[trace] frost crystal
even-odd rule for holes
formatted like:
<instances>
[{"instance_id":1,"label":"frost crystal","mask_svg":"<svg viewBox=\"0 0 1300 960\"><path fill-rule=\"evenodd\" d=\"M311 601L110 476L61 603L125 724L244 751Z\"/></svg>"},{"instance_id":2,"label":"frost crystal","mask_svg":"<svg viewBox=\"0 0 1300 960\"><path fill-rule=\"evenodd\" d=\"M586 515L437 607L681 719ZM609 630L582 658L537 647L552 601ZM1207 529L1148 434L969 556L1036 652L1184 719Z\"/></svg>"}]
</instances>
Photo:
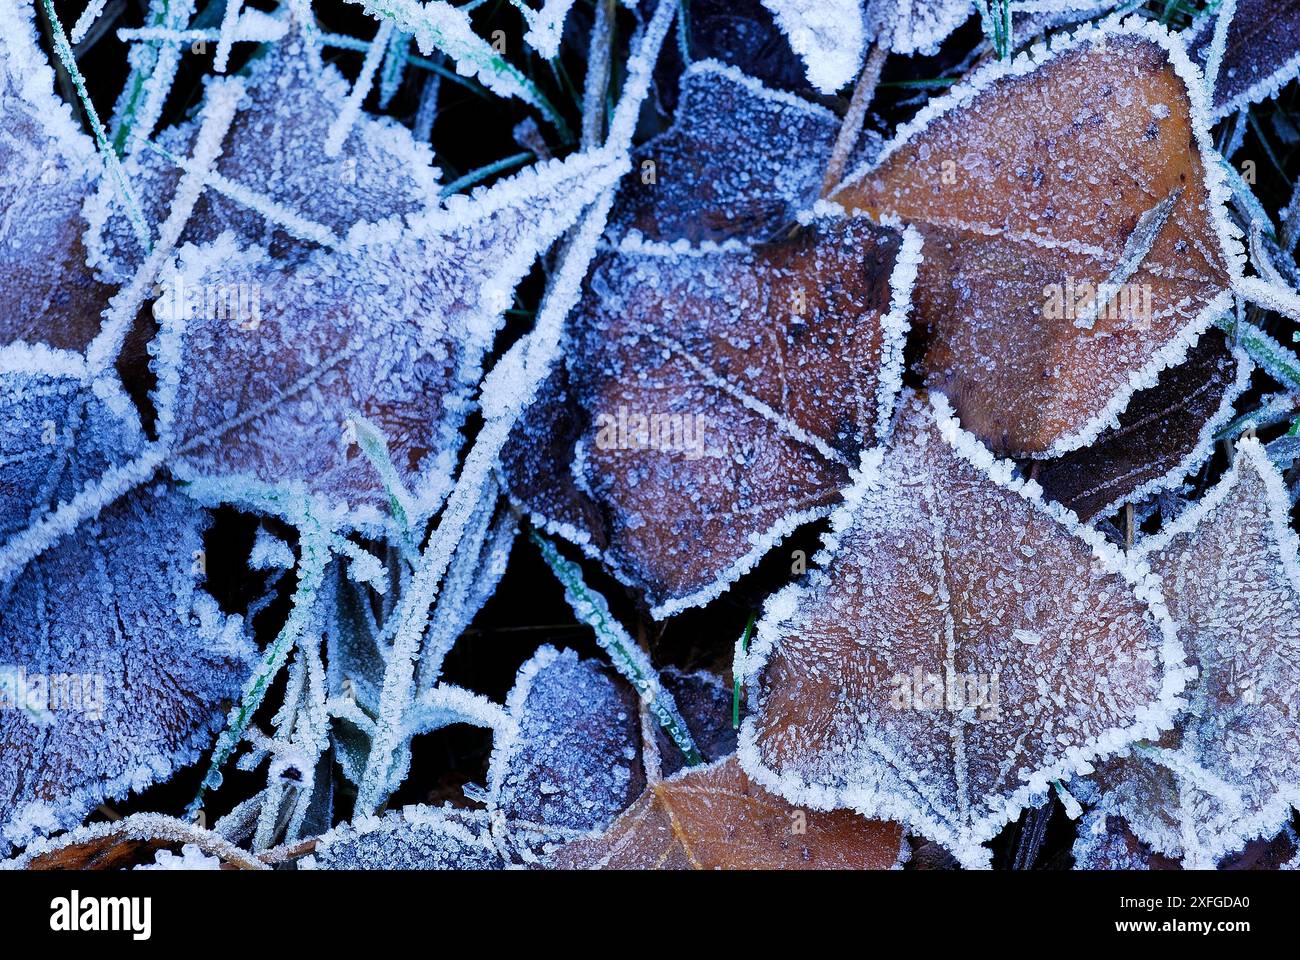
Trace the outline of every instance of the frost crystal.
<instances>
[{"instance_id":1,"label":"frost crystal","mask_svg":"<svg viewBox=\"0 0 1300 960\"><path fill-rule=\"evenodd\" d=\"M792 586L770 599L744 667L753 712L742 727L740 757L748 773L790 801L817 809L848 807L874 817L897 819L947 846L966 865L986 864L989 852L981 846L1055 779L1088 770L1087 761L1168 727L1189 671L1154 582L1066 512L1042 501L1037 485L1014 478L1010 464L997 460L949 417L941 397L930 407L916 397L905 400L890 451L866 454L859 482L847 495L819 561L828 564L804 586Z\"/></svg>"},{"instance_id":2,"label":"frost crystal","mask_svg":"<svg viewBox=\"0 0 1300 960\"><path fill-rule=\"evenodd\" d=\"M568 398L577 410L566 415L551 403L527 417L505 462L513 494L531 510L537 521L601 558L621 581L647 592L657 618L710 600L750 568L777 541L836 501L857 451L883 437L900 383L908 294L918 255L916 238L850 218L816 221L788 241L754 248L647 244L630 237L619 250L598 258L573 324L574 349L567 352ZM543 456L571 448L545 464Z\"/></svg>"},{"instance_id":3,"label":"frost crystal","mask_svg":"<svg viewBox=\"0 0 1300 960\"><path fill-rule=\"evenodd\" d=\"M1181 623L1189 656L1199 665L1200 677L1190 692L1190 708L1175 731L1156 744L1102 767L1097 777L1112 808L1126 819L1136 834L1160 853L1203 867L1252 838L1271 835L1290 819L1292 806L1300 801L1300 784L1295 773L1300 754L1300 572L1296 536L1289 526L1290 500L1281 478L1259 441L1244 439L1230 473L1196 505L1165 530L1138 545L1137 552L1163 580L1171 614Z\"/></svg>"},{"instance_id":4,"label":"frost crystal","mask_svg":"<svg viewBox=\"0 0 1300 960\"><path fill-rule=\"evenodd\" d=\"M202 510L166 483L129 494L27 566L10 587L0 628L0 666L10 675L9 697L49 712L44 723L22 708L0 710L0 742L4 742L6 761L0 768L0 827L9 843L29 839L4 828L23 819L24 809L34 804L52 805L59 826L72 826L95 804L143 788L195 760L222 719L224 701L236 695L255 653L238 617L227 617L197 585L204 567Z\"/></svg>"},{"instance_id":5,"label":"frost crystal","mask_svg":"<svg viewBox=\"0 0 1300 960\"><path fill-rule=\"evenodd\" d=\"M1197 339L1231 303L1230 287L1241 274L1239 232L1227 222L1222 174L1210 141L1202 85L1177 40L1155 24L1134 19L1107 21L1013 60L990 64L945 97L931 103L886 146L876 167L856 173L834 196L845 206L914 223L925 238L926 256L918 278L914 322L928 326L933 336L922 364L929 385L949 397L968 428L999 452L1051 457L1088 445L1117 421L1137 391L1155 384L1158 372L1182 362Z\"/></svg>"},{"instance_id":6,"label":"frost crystal","mask_svg":"<svg viewBox=\"0 0 1300 960\"><path fill-rule=\"evenodd\" d=\"M864 19L860 0L762 0L784 32L788 35L791 47L805 61L809 82L823 93L832 94L852 80L861 66L865 45Z\"/></svg>"},{"instance_id":7,"label":"frost crystal","mask_svg":"<svg viewBox=\"0 0 1300 960\"><path fill-rule=\"evenodd\" d=\"M690 768L667 780L649 786L636 803L601 836L573 842L557 852L548 863L554 867L575 869L884 869L899 866L906 858L902 829L896 824L870 821L846 811L804 813L750 781L734 757L706 767Z\"/></svg>"}]
</instances>

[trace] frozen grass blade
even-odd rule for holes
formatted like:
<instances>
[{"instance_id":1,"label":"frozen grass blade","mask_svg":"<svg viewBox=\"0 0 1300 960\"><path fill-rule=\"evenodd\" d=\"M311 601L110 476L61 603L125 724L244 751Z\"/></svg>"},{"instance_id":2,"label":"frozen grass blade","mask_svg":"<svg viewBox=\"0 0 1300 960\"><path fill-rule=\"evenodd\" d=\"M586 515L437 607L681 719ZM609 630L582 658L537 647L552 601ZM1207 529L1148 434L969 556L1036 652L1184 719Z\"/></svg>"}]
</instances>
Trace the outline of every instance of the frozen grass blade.
<instances>
[{"instance_id":1,"label":"frozen grass blade","mask_svg":"<svg viewBox=\"0 0 1300 960\"><path fill-rule=\"evenodd\" d=\"M151 251L152 245L149 231L128 180L87 91L84 80L51 0L40 0L49 22L55 53L71 80L91 126L93 135L104 163L119 192L136 237L145 252Z\"/></svg>"},{"instance_id":2,"label":"frozen grass blade","mask_svg":"<svg viewBox=\"0 0 1300 960\"><path fill-rule=\"evenodd\" d=\"M646 655L627 632L612 616L605 598L585 584L579 567L562 556L551 542L533 530L530 535L539 548L549 567L565 588L565 597L579 620L592 628L598 644L608 653L615 668L632 686L683 754L688 764L695 765L704 762L670 693L661 686L657 673Z\"/></svg>"},{"instance_id":3,"label":"frozen grass blade","mask_svg":"<svg viewBox=\"0 0 1300 960\"><path fill-rule=\"evenodd\" d=\"M422 5L414 0L348 0L360 5L370 14L393 24L403 32L409 33L426 56L435 48L446 54L457 66L458 71L476 78L491 91L501 96L516 97L539 109L566 141L572 139L567 126L558 112L536 85L495 51L489 44L474 32L468 15L463 8L454 7L442 0L432 0Z\"/></svg>"},{"instance_id":4,"label":"frozen grass blade","mask_svg":"<svg viewBox=\"0 0 1300 960\"><path fill-rule=\"evenodd\" d=\"M327 157L337 157L360 112L362 105L372 85L382 57L387 55L394 30L392 21L383 21L366 53L359 76L338 116L329 129L323 151Z\"/></svg>"},{"instance_id":5,"label":"frozen grass blade","mask_svg":"<svg viewBox=\"0 0 1300 960\"><path fill-rule=\"evenodd\" d=\"M440 192L440 198L445 199L460 191L484 181L500 173L522 165L533 159L534 155L531 151L524 151L507 157L479 168L470 172L446 185Z\"/></svg>"},{"instance_id":6,"label":"frozen grass blade","mask_svg":"<svg viewBox=\"0 0 1300 960\"><path fill-rule=\"evenodd\" d=\"M225 73L235 36L235 31L242 5L242 0L225 0L225 6L221 23L218 43L214 58L214 71L218 73Z\"/></svg>"},{"instance_id":7,"label":"frozen grass blade","mask_svg":"<svg viewBox=\"0 0 1300 960\"><path fill-rule=\"evenodd\" d=\"M614 193L608 187L584 216L561 255L533 331L511 347L484 380L481 396L485 422L465 459L462 470L419 565L394 615L400 623L393 640L393 652L381 695L380 715L397 717L408 701L414 678L414 666L443 575L481 497L482 486L497 465L498 457L523 409L534 398L559 353L563 321L579 299L582 281L606 224ZM629 65L629 78L615 112L605 150L616 149L625 162L636 120L648 92L654 64L679 5L676 0L661 0ZM398 726L390 723L379 728L358 795L356 809L360 814L374 813L387 793L386 777L394 752L400 747Z\"/></svg>"},{"instance_id":8,"label":"frozen grass blade","mask_svg":"<svg viewBox=\"0 0 1300 960\"><path fill-rule=\"evenodd\" d=\"M1245 321L1239 321L1229 315L1215 322L1217 326L1236 337L1236 342L1247 352L1251 359L1277 381L1293 391L1300 391L1300 359L1259 328Z\"/></svg>"}]
</instances>

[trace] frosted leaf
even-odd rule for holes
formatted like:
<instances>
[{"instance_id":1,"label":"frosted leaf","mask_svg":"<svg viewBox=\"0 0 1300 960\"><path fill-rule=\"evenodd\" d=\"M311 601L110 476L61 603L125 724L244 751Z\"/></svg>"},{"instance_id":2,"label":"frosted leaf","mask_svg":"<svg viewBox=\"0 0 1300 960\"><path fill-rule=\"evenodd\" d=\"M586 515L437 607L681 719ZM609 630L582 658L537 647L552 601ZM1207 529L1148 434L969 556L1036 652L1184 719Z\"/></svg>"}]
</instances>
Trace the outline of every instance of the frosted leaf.
<instances>
[{"instance_id":1,"label":"frosted leaf","mask_svg":"<svg viewBox=\"0 0 1300 960\"><path fill-rule=\"evenodd\" d=\"M134 866L141 869L212 869L224 863L240 869L253 870L267 869L264 864L220 835L192 823L157 813L138 813L116 820L81 826L53 838L41 838L32 842L20 856L0 863L0 870L116 870ZM156 866L148 866L150 855L154 855ZM182 857L175 857L173 851L179 847Z\"/></svg>"},{"instance_id":2,"label":"frosted leaf","mask_svg":"<svg viewBox=\"0 0 1300 960\"><path fill-rule=\"evenodd\" d=\"M488 785L494 808L505 820L513 836L540 852L544 844L562 842L605 827L637 798L646 785L641 756L641 722L636 693L614 671L592 660L580 660L576 653L543 646L520 670L506 704L515 728L497 743L489 770Z\"/></svg>"},{"instance_id":3,"label":"frosted leaf","mask_svg":"<svg viewBox=\"0 0 1300 960\"><path fill-rule=\"evenodd\" d=\"M646 593L657 618L710 600L749 569L777 540L835 503L858 450L882 438L900 382L908 292L918 256L915 238L858 219L817 220L787 241L751 249L734 245L688 249L629 242L597 258L572 324L565 403L543 402L522 420L504 460L512 494L532 511L537 522L599 556L619 580Z\"/></svg>"},{"instance_id":4,"label":"frosted leaf","mask_svg":"<svg viewBox=\"0 0 1300 960\"><path fill-rule=\"evenodd\" d=\"M674 126L636 150L632 171L621 186L610 218L611 232L621 237L633 229L650 240L669 242L685 239L691 242L770 239L816 200L839 124L831 112L792 95L771 90L737 70L713 59L693 62L683 75Z\"/></svg>"},{"instance_id":5,"label":"frosted leaf","mask_svg":"<svg viewBox=\"0 0 1300 960\"><path fill-rule=\"evenodd\" d=\"M1188 672L1156 584L1067 512L1041 500L1038 485L1022 481L949 417L943 397L905 399L890 451L869 453L819 557L826 567L770 599L744 667L752 712L741 729L740 756L748 773L789 800L818 809L849 807L868 816L895 819L948 847L965 866L988 864L985 842L1060 777L1089 770L1088 761L1169 726Z\"/></svg>"},{"instance_id":6,"label":"frosted leaf","mask_svg":"<svg viewBox=\"0 0 1300 960\"><path fill-rule=\"evenodd\" d=\"M378 816L368 816L337 827L316 839L313 851L298 862L299 869L398 870L500 869L505 865L491 838L487 815L481 811L418 806L409 806Z\"/></svg>"},{"instance_id":7,"label":"frosted leaf","mask_svg":"<svg viewBox=\"0 0 1300 960\"><path fill-rule=\"evenodd\" d=\"M1082 819L1072 851L1076 870L1178 870L1183 868L1176 859L1155 852L1132 832L1122 817L1110 813L1104 807L1090 812ZM1295 858L1299 848L1294 830L1289 825L1274 838L1250 840L1241 850L1225 856L1216 863L1219 870L1270 870L1289 869L1287 864Z\"/></svg>"},{"instance_id":8,"label":"frosted leaf","mask_svg":"<svg viewBox=\"0 0 1300 960\"><path fill-rule=\"evenodd\" d=\"M1257 836L1271 836L1290 818L1292 805L1300 801L1300 669L1300 571L1296 536L1289 526L1290 500L1282 480L1263 447L1255 439L1243 439L1230 472L1194 506L1169 527L1138 545L1137 552L1164 581L1170 611L1180 624L1189 655L1199 666L1201 676L1191 691L1191 706L1174 733L1150 750L1140 750L1099 770L1098 778L1115 810L1125 817L1137 835L1161 853L1201 865Z\"/></svg>"},{"instance_id":9,"label":"frosted leaf","mask_svg":"<svg viewBox=\"0 0 1300 960\"><path fill-rule=\"evenodd\" d=\"M566 869L884 869L900 866L905 858L903 832L897 824L870 821L847 811L818 812L799 810L752 781L734 757L705 767L694 767L651 786L603 835L570 843L553 855L548 865Z\"/></svg>"},{"instance_id":10,"label":"frosted leaf","mask_svg":"<svg viewBox=\"0 0 1300 960\"><path fill-rule=\"evenodd\" d=\"M407 129L387 118L359 116L337 156L327 156L323 150L332 124L348 103L349 85L333 66L322 64L298 45L276 45L251 65L245 97L222 144L222 152L213 169L221 179L255 194L305 222L325 228L338 241L355 225L401 218L437 207L437 176L429 147L415 142ZM203 191L180 241L205 244L229 229L244 243L265 246L274 258L299 262L319 246L320 237L309 236L289 217L266 217L234 198L220 181ZM183 170L171 159L191 156L200 118L163 131L156 139L163 151L141 148L124 161L125 171L138 189L145 219L153 225L163 218ZM86 210L96 228L90 233L92 262L108 280L126 280L143 256L110 184L104 184Z\"/></svg>"},{"instance_id":11,"label":"frosted leaf","mask_svg":"<svg viewBox=\"0 0 1300 960\"><path fill-rule=\"evenodd\" d=\"M1233 405L1246 387L1253 367L1243 351L1229 349L1220 331L1207 331L1182 364L1161 372L1157 386L1138 392L1119 419L1119 427L1105 430L1092 445L1041 463L1033 475L1048 497L1068 507L1086 522L1111 513L1126 503L1136 503L1178 483L1212 455L1215 436L1232 414Z\"/></svg>"},{"instance_id":12,"label":"frosted leaf","mask_svg":"<svg viewBox=\"0 0 1300 960\"><path fill-rule=\"evenodd\" d=\"M129 460L145 444L135 409L112 373L92 379L81 356L20 343L0 348L0 544L81 491L84 485Z\"/></svg>"},{"instance_id":13,"label":"frosted leaf","mask_svg":"<svg viewBox=\"0 0 1300 960\"><path fill-rule=\"evenodd\" d=\"M100 328L100 316L112 291L97 282L84 261L82 202L93 189L101 167L93 144L74 122L69 106L53 93L54 74L37 44L32 4L6 3L0 11L0 211L0 271L6 279L0 287L0 345L20 340L76 351L84 350Z\"/></svg>"},{"instance_id":14,"label":"frosted leaf","mask_svg":"<svg viewBox=\"0 0 1300 960\"><path fill-rule=\"evenodd\" d=\"M856 173L835 195L845 206L914 223L924 236L926 254L916 286L914 322L928 326L931 340L921 366L930 387L946 393L969 429L999 452L1053 457L1086 445L1117 421L1136 391L1154 385L1159 371L1182 362L1193 343L1231 303L1230 284L1240 273L1239 232L1227 222L1221 169L1214 162L1200 80L1178 42L1156 24L1131 19L1090 26L1008 63L994 62L924 110L887 145L876 167Z\"/></svg>"},{"instance_id":15,"label":"frosted leaf","mask_svg":"<svg viewBox=\"0 0 1300 960\"><path fill-rule=\"evenodd\" d=\"M414 498L412 524L428 516L446 494L480 365L514 289L536 257L620 171L600 152L543 164L412 222L406 231L364 230L338 251L319 250L291 266L254 249L240 249L228 234L203 247L182 248L180 269L164 277L155 312L160 318L160 395L175 390L174 418L166 422L175 442L174 472L184 478L234 478L273 484L300 484L309 492L348 504L350 523L373 525L391 501L381 475L357 443L357 414L383 434L399 480Z\"/></svg>"},{"instance_id":16,"label":"frosted leaf","mask_svg":"<svg viewBox=\"0 0 1300 960\"><path fill-rule=\"evenodd\" d=\"M0 736L5 761L0 765L0 829L11 844L29 839L13 826L24 821L32 808L47 807L58 827L74 825L94 804L140 790L196 759L221 723L224 701L237 695L255 652L239 617L226 617L198 586L204 566L202 509L168 485L161 484L130 493L32 562L10 586L0 624L0 662L7 672L10 703L21 695L26 709L0 710Z\"/></svg>"},{"instance_id":17,"label":"frosted leaf","mask_svg":"<svg viewBox=\"0 0 1300 960\"><path fill-rule=\"evenodd\" d=\"M1223 57L1215 82L1212 115L1218 119L1277 95L1283 86L1300 74L1300 3L1295 0L1236 0L1234 17L1228 27ZM1214 12L1206 12L1190 27L1184 38L1193 61L1205 67L1217 17Z\"/></svg>"},{"instance_id":18,"label":"frosted leaf","mask_svg":"<svg viewBox=\"0 0 1300 960\"><path fill-rule=\"evenodd\" d=\"M805 62L809 82L822 93L832 94L852 80L861 65L865 47L865 36L863 12L860 0L762 0L789 38L791 47Z\"/></svg>"}]
</instances>

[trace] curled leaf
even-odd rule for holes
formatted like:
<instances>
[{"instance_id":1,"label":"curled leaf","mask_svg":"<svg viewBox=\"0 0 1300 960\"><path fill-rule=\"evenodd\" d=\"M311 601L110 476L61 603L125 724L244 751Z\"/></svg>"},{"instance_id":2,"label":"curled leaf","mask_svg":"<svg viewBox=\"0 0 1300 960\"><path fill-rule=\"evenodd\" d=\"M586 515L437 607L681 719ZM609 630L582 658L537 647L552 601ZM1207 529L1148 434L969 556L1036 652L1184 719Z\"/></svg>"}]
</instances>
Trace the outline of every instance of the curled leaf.
<instances>
[{"instance_id":1,"label":"curled leaf","mask_svg":"<svg viewBox=\"0 0 1300 960\"><path fill-rule=\"evenodd\" d=\"M1162 372L1155 387L1138 392L1120 418L1118 427L1108 428L1091 445L1041 463L1033 475L1048 497L1066 506L1086 522L1173 486L1207 460L1213 450L1216 434L1232 416L1233 406L1248 384L1253 365L1241 349L1230 349L1219 331L1208 331L1180 365Z\"/></svg>"}]
</instances>

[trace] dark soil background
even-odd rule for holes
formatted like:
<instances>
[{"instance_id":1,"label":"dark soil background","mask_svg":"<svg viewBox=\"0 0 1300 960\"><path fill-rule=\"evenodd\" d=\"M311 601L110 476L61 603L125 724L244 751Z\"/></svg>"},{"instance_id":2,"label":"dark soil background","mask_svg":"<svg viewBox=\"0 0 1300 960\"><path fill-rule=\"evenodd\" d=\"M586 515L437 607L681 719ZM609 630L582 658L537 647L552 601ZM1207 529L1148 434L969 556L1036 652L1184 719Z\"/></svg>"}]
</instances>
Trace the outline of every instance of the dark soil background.
<instances>
[{"instance_id":1,"label":"dark soil background","mask_svg":"<svg viewBox=\"0 0 1300 960\"><path fill-rule=\"evenodd\" d=\"M589 629L575 621L560 586L527 536L519 537L500 587L447 660L444 679L503 701L521 664L543 643L576 649L583 657L604 658ZM652 622L639 602L593 564L583 563L589 584L606 595L623 623L647 642L656 665L709 670L729 679L733 646L766 597L791 578L792 551L816 552L823 525L803 528L717 601L664 622ZM734 64L772 86L791 90L843 113L850 89L837 98L821 97L806 86L802 67L758 0L688 0L689 46L693 58L714 57ZM534 113L518 100L499 99L468 84L444 79L431 141L445 182L522 150L513 129ZM505 31L507 57L538 84L574 130L581 128L580 92L594 8L591 0L579 0L570 18L560 59L552 66L525 48L520 13L505 0L486 0L472 14L482 37ZM458 725L415 740L411 775L389 806L418 802L468 804L462 786L484 783L492 745L490 732ZM983 38L977 17L955 33L937 57L888 59L867 126L885 135L913 114L928 96L941 93ZM1286 205L1300 167L1300 95L1294 82L1276 99L1255 108L1256 121L1235 160L1256 159L1259 199L1273 215ZM223 508L208 536L208 587L227 610L242 612L267 590L267 576L246 569L257 518ZM108 117L127 76L126 45L115 36L118 28L143 26L147 0L110 0L100 30L76 49L80 66L100 117ZM1056 800L1040 811L1029 811L992 843L997 868L1069 868L1075 827ZM637 140L645 140L670 122L683 61L678 38L670 37L656 71L655 94L642 117ZM181 814L203 776L201 764L128 801L100 809L93 819L147 810ZM162 121L166 126L197 108L215 44L205 54L186 54ZM316 0L313 5L322 30L369 41L377 25L358 5L337 0ZM206 808L209 824L263 785L262 775L241 773L231 768ZM545 276L539 267L524 284L498 345L498 352L530 327ZM142 349L152 332L144 315L122 367L133 397L143 404L150 384ZM411 67L386 113L409 125L416 111L427 71ZM260 643L270 642L284 620L293 583L289 574L274 588L279 596L254 621ZM954 864L937 845L920 842L909 868L942 869ZM621 65L635 21L620 5L613 90L621 86ZM326 49L326 56L352 81L360 68L362 53ZM336 769L335 821L350 816L351 787ZM196 26L217 26L225 0L199 1ZM63 27L70 30L86 0L54 0ZM1213 482L1227 462L1221 449L1196 482L1201 489ZM540 127L554 156L574 150L543 123ZM1260 375L1239 409L1278 387ZM236 72L256 48L236 43L229 70ZM264 729L280 698L273 689L256 721ZM1270 854L1261 846L1244 857L1241 866L1257 865ZM59 71L64 97L75 103L66 77ZM246 5L271 12L276 4L253 0ZM378 112L373 91L365 109ZM279 531L292 543L292 530ZM1163 12L1165 2L1148 5Z\"/></svg>"}]
</instances>

